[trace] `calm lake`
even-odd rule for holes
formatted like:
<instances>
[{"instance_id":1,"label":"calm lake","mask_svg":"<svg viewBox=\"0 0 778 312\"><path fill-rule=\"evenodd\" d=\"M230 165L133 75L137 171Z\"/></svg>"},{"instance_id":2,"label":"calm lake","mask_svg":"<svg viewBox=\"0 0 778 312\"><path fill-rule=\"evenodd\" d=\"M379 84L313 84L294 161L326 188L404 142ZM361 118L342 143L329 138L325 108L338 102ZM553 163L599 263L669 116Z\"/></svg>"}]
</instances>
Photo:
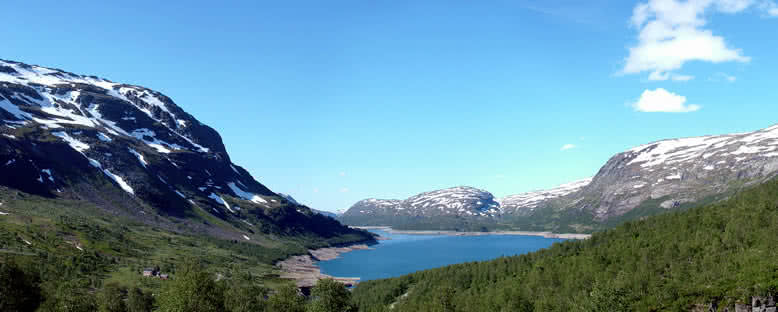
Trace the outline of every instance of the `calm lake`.
<instances>
[{"instance_id":1,"label":"calm lake","mask_svg":"<svg viewBox=\"0 0 778 312\"><path fill-rule=\"evenodd\" d=\"M385 278L395 277L421 270L429 269L453 264L494 259L503 256L509 256L527 253L549 247L554 243L564 241L563 239L546 238L537 236L501 235L467 236L393 234L382 230L372 230L370 231L391 239L381 241L370 250L359 250L342 254L339 259L319 262L322 273L339 277L359 277L362 281Z\"/></svg>"}]
</instances>

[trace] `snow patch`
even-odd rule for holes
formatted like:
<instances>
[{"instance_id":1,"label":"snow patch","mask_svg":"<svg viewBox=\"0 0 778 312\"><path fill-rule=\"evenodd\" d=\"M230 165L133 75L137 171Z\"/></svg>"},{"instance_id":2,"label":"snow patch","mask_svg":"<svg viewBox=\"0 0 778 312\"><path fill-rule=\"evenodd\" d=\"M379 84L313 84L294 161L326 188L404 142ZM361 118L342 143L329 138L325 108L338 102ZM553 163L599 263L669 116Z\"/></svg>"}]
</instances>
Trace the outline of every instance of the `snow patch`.
<instances>
[{"instance_id":1,"label":"snow patch","mask_svg":"<svg viewBox=\"0 0 778 312\"><path fill-rule=\"evenodd\" d=\"M102 141L105 142L110 142L113 140L110 137L105 134L101 133L103 132L98 132L97 134L97 138Z\"/></svg>"},{"instance_id":2,"label":"snow patch","mask_svg":"<svg viewBox=\"0 0 778 312\"><path fill-rule=\"evenodd\" d=\"M66 142L74 149L79 152L82 152L90 148L90 146L70 136L68 133L60 131L61 132L52 132L52 136L53 135L60 138Z\"/></svg>"},{"instance_id":3,"label":"snow patch","mask_svg":"<svg viewBox=\"0 0 778 312\"><path fill-rule=\"evenodd\" d=\"M105 169L103 171L105 175L112 179L113 180L125 191L130 194L134 195L134 191L130 185L126 183L126 182L122 177L112 173L109 170Z\"/></svg>"},{"instance_id":4,"label":"snow patch","mask_svg":"<svg viewBox=\"0 0 778 312\"><path fill-rule=\"evenodd\" d=\"M146 161L143 155L139 153L135 150L130 148L128 148L129 152L133 154L139 161L144 168L147 168L148 163Z\"/></svg>"},{"instance_id":5,"label":"snow patch","mask_svg":"<svg viewBox=\"0 0 778 312\"><path fill-rule=\"evenodd\" d=\"M223 198L219 196L214 193L210 193L209 197L218 203L224 205L230 212L234 213L234 212L229 205Z\"/></svg>"},{"instance_id":6,"label":"snow patch","mask_svg":"<svg viewBox=\"0 0 778 312\"><path fill-rule=\"evenodd\" d=\"M45 172L48 176L48 178L51 182L55 182L52 174L50 169L43 169L41 170L44 174Z\"/></svg>"},{"instance_id":7,"label":"snow patch","mask_svg":"<svg viewBox=\"0 0 778 312\"><path fill-rule=\"evenodd\" d=\"M32 118L30 114L23 111L17 106L6 100L6 99L2 98L1 100L0 98L0 109L2 109L15 116L17 119L22 120L28 120Z\"/></svg>"},{"instance_id":8,"label":"snow patch","mask_svg":"<svg viewBox=\"0 0 778 312\"><path fill-rule=\"evenodd\" d=\"M259 196L249 192L244 191L237 186L234 182L229 182L228 185L235 195L246 200L248 200L258 204L265 204L268 202Z\"/></svg>"}]
</instances>

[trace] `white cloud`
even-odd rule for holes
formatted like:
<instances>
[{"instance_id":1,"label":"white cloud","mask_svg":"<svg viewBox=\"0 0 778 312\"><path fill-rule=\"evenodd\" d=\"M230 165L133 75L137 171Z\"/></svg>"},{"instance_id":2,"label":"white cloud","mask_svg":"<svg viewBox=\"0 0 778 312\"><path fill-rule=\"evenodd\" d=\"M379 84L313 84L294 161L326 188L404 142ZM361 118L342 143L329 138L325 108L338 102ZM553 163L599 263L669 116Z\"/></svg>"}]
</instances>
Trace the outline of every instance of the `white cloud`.
<instances>
[{"instance_id":1,"label":"white cloud","mask_svg":"<svg viewBox=\"0 0 778 312\"><path fill-rule=\"evenodd\" d=\"M350 191L349 188L345 187L341 188L339 191L342 193L346 193Z\"/></svg>"},{"instance_id":2,"label":"white cloud","mask_svg":"<svg viewBox=\"0 0 778 312\"><path fill-rule=\"evenodd\" d=\"M314 188L313 191L314 193L318 193L319 192L319 188Z\"/></svg>"},{"instance_id":3,"label":"white cloud","mask_svg":"<svg viewBox=\"0 0 778 312\"><path fill-rule=\"evenodd\" d=\"M645 90L638 101L633 104L633 108L637 111L644 112L661 112L678 113L693 112L698 110L702 107L698 105L686 105L687 100L686 97L668 91L662 88L659 88L655 90Z\"/></svg>"},{"instance_id":4,"label":"white cloud","mask_svg":"<svg viewBox=\"0 0 778 312\"><path fill-rule=\"evenodd\" d=\"M707 23L705 12L711 10L732 14L741 12L755 4L757 0L648 0L648 2L638 4L634 9L631 24L639 30L638 43L629 49L629 54L622 72L626 74L635 74L645 72L651 72L648 80L666 80L685 81L692 80L692 76L672 74L672 72L681 69L685 63L692 61L702 61L715 63L728 62L749 62L750 58L743 55L742 51L728 45L723 37L715 35L705 27Z\"/></svg>"},{"instance_id":5,"label":"white cloud","mask_svg":"<svg viewBox=\"0 0 778 312\"><path fill-rule=\"evenodd\" d=\"M564 151L576 148L577 146L573 144L566 144L562 146L560 150L563 151Z\"/></svg>"},{"instance_id":6,"label":"white cloud","mask_svg":"<svg viewBox=\"0 0 778 312\"><path fill-rule=\"evenodd\" d=\"M778 4L775 2L771 0L766 0L761 2L759 6L761 10L763 10L768 16L773 17L778 17Z\"/></svg>"},{"instance_id":7,"label":"white cloud","mask_svg":"<svg viewBox=\"0 0 778 312\"><path fill-rule=\"evenodd\" d=\"M344 172L340 172L339 175L339 176L343 177L346 176L346 173Z\"/></svg>"}]
</instances>

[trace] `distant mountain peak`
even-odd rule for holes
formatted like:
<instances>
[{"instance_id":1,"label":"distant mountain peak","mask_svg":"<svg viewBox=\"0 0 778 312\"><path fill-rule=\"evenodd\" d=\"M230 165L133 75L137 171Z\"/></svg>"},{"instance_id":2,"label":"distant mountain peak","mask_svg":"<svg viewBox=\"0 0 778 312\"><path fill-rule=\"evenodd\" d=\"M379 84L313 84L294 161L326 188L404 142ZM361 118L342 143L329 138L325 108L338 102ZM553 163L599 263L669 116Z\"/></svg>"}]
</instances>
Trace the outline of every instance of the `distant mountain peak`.
<instances>
[{"instance_id":1,"label":"distant mountain peak","mask_svg":"<svg viewBox=\"0 0 778 312\"><path fill-rule=\"evenodd\" d=\"M391 200L371 198L359 201L346 211L342 216L367 215L383 215L427 217L436 216L490 216L498 213L498 205L491 193L473 187L460 186L421 193L404 200Z\"/></svg>"}]
</instances>

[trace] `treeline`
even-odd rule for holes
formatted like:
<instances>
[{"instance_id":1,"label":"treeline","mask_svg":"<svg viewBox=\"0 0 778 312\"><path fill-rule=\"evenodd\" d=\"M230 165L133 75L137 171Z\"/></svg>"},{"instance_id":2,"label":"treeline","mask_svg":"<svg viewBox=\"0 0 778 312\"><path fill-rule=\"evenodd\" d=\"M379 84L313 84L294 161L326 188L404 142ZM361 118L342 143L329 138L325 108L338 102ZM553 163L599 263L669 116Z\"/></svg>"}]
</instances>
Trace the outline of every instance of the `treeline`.
<instances>
[{"instance_id":1,"label":"treeline","mask_svg":"<svg viewBox=\"0 0 778 312\"><path fill-rule=\"evenodd\" d=\"M747 302L750 296L775 295L778 291L778 183L774 180L741 192L725 201L626 223L616 228L595 234L589 240L560 242L548 249L525 255L501 258L491 261L463 264L419 272L393 279L363 282L353 292L355 304L364 312L387 311L469 311L690 311L698 304L718 303L718 307L731 307L737 302Z\"/></svg>"},{"instance_id":2,"label":"treeline","mask_svg":"<svg viewBox=\"0 0 778 312\"><path fill-rule=\"evenodd\" d=\"M208 272L200 265L190 263L182 265L174 279L165 282L160 292L155 295L135 287L129 289L111 282L98 289L90 290L89 286L64 282L54 287L46 288L37 272L11 261L0 262L0 311L17 312L31 311L48 312L89 312L93 311L110 312L211 312L356 312L357 308L351 302L351 294L342 283L329 279L322 280L312 289L310 298L302 296L296 287L288 284L273 292L261 286L257 279L247 274L238 274L230 279L221 279L217 276Z\"/></svg>"}]
</instances>

